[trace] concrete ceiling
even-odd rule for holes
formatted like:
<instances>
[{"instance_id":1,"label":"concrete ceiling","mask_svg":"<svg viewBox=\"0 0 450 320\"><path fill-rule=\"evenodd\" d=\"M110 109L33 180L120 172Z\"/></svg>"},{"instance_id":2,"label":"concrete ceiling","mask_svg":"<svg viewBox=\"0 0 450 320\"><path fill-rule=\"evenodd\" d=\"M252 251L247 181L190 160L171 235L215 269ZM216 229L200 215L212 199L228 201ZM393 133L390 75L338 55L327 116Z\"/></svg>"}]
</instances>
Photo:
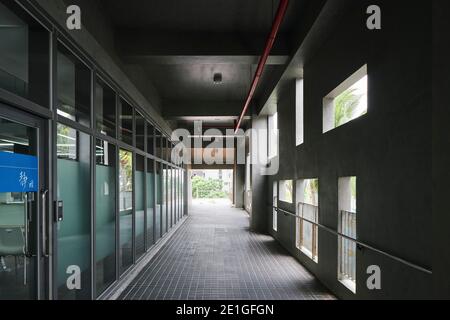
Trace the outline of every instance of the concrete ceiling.
<instances>
[{"instance_id":1,"label":"concrete ceiling","mask_svg":"<svg viewBox=\"0 0 450 320\"><path fill-rule=\"evenodd\" d=\"M137 67L146 73L162 102L162 115L175 126L188 123L195 120L203 119L206 125L233 125L235 119L241 111L253 77L259 57L262 51L280 0L133 0L121 1L99 0L114 27L115 46L121 58L126 65ZM291 56L296 49L289 46L297 34L306 10L314 1L310 0L291 0L290 4L261 82L255 95L255 103L262 97L267 89L281 77ZM213 79L215 73L221 73L223 78L222 84L214 84Z\"/></svg>"}]
</instances>

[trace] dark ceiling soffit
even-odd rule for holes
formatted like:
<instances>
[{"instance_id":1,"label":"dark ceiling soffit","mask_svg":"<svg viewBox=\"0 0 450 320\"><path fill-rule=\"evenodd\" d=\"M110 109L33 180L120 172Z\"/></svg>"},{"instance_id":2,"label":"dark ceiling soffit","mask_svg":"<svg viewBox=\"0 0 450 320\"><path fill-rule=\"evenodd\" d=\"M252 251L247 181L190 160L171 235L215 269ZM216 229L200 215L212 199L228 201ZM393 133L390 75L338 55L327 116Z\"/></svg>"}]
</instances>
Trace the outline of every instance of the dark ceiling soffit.
<instances>
[{"instance_id":1,"label":"dark ceiling soffit","mask_svg":"<svg viewBox=\"0 0 450 320\"><path fill-rule=\"evenodd\" d=\"M129 55L125 54L124 61L128 64L143 64L166 65L179 65L210 64L231 64L235 65L239 64L246 65L257 65L260 56L254 55ZM285 65L289 60L289 55L269 55L266 65Z\"/></svg>"},{"instance_id":2,"label":"dark ceiling soffit","mask_svg":"<svg viewBox=\"0 0 450 320\"><path fill-rule=\"evenodd\" d=\"M189 117L187 116L201 117L205 116L214 117L229 116L237 118L237 116L242 109L243 101L228 101L224 102L220 101L164 101L163 117L166 119L177 117Z\"/></svg>"},{"instance_id":3,"label":"dark ceiling soffit","mask_svg":"<svg viewBox=\"0 0 450 320\"><path fill-rule=\"evenodd\" d=\"M303 16L307 19L297 33L297 36L293 39L301 39L298 43L297 50L285 67L283 72L279 78L273 78L272 82L266 86L264 92L261 96L256 107L256 114L260 114L268 102L277 101L277 95L286 82L303 76L303 68L305 60L313 55L329 37L330 33L340 21L351 1L351 0L322 0L318 1L313 1Z\"/></svg>"},{"instance_id":4,"label":"dark ceiling soffit","mask_svg":"<svg viewBox=\"0 0 450 320\"><path fill-rule=\"evenodd\" d=\"M259 57L261 53L261 47L264 46L267 34L214 33L199 32L195 33L176 33L170 32L156 33L151 31L139 29L117 29L116 35L118 50L125 59L149 57L204 56L232 56ZM292 48L289 47L291 36L290 34L280 34L276 44L273 49L271 54L274 56L287 56L292 52Z\"/></svg>"}]
</instances>

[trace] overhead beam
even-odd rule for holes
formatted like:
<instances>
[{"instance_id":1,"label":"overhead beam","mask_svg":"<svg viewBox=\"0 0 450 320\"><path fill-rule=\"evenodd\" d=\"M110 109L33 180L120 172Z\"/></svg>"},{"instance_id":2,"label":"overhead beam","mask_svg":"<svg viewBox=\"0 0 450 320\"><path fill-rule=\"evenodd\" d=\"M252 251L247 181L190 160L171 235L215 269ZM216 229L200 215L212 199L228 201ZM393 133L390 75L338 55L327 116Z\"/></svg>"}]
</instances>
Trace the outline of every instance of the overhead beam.
<instances>
[{"instance_id":1,"label":"overhead beam","mask_svg":"<svg viewBox=\"0 0 450 320\"><path fill-rule=\"evenodd\" d=\"M125 59L136 59L151 58L154 62L171 63L180 63L180 58L186 57L190 57L191 61L201 61L200 57L212 57L210 61L222 61L222 63L249 62L255 62L255 57L259 57L267 36L266 34L217 33L198 32L194 33L190 32L156 32L152 30L134 29L118 29L116 33L116 42L119 50ZM288 35L281 34L272 52L270 60L274 63L279 63L289 56L291 51L288 45Z\"/></svg>"},{"instance_id":2,"label":"overhead beam","mask_svg":"<svg viewBox=\"0 0 450 320\"><path fill-rule=\"evenodd\" d=\"M198 117L207 116L211 118L218 117L229 117L236 119L242 108L243 101L233 101L229 102L213 101L179 101L171 102L167 101L163 103L163 117L166 119L179 119L183 117Z\"/></svg>"},{"instance_id":3,"label":"overhead beam","mask_svg":"<svg viewBox=\"0 0 450 320\"><path fill-rule=\"evenodd\" d=\"M213 56L209 55L191 55L193 56L185 55L133 55L125 53L124 60L127 64L146 64L169 65L192 64L229 64L256 65L258 62L259 56L245 55L217 55ZM283 65L287 63L289 59L289 55L269 55L266 65Z\"/></svg>"}]
</instances>

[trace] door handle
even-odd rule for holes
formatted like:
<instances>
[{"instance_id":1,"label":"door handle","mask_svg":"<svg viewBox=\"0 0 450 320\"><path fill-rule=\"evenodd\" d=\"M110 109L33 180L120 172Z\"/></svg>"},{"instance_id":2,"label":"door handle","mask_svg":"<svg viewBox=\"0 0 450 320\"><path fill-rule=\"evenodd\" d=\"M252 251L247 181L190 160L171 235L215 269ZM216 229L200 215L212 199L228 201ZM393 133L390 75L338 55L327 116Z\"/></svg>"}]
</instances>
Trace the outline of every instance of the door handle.
<instances>
[{"instance_id":1,"label":"door handle","mask_svg":"<svg viewBox=\"0 0 450 320\"><path fill-rule=\"evenodd\" d=\"M28 255L28 195L26 192L24 195L24 247L23 251L25 257L26 256Z\"/></svg>"},{"instance_id":2,"label":"door handle","mask_svg":"<svg viewBox=\"0 0 450 320\"><path fill-rule=\"evenodd\" d=\"M42 207L42 211L41 209L42 215L41 223L42 229L42 238L41 236L42 242L42 255L46 258L50 257L47 248L47 219L46 219L48 215L47 212L46 207L47 209L46 201L46 197L48 193L48 190L43 190L41 195Z\"/></svg>"},{"instance_id":3,"label":"door handle","mask_svg":"<svg viewBox=\"0 0 450 320\"><path fill-rule=\"evenodd\" d=\"M24 211L25 209L24 216L24 254L23 281L24 286L28 285L27 284L27 267L29 252L29 206L28 193L24 193Z\"/></svg>"}]
</instances>

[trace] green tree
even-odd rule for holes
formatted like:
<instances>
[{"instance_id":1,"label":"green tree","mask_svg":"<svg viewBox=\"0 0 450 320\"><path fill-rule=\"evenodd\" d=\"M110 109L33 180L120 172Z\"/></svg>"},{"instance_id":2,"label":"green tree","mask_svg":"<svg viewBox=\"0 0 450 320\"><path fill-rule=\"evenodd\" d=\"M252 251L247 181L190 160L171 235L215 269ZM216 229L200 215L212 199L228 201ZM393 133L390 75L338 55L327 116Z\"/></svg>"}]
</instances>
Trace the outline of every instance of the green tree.
<instances>
[{"instance_id":1,"label":"green tree","mask_svg":"<svg viewBox=\"0 0 450 320\"><path fill-rule=\"evenodd\" d=\"M351 120L355 117L354 113L358 106L362 95L360 94L355 94L356 89L348 89L335 98L334 102L335 104L335 128Z\"/></svg>"},{"instance_id":2,"label":"green tree","mask_svg":"<svg viewBox=\"0 0 450 320\"><path fill-rule=\"evenodd\" d=\"M223 184L222 180L208 178L208 179L198 176L194 176L192 179L192 194L193 198L208 198L212 199L217 198L224 198L227 196L223 189Z\"/></svg>"},{"instance_id":3,"label":"green tree","mask_svg":"<svg viewBox=\"0 0 450 320\"><path fill-rule=\"evenodd\" d=\"M120 165L121 185L121 189L124 191L132 191L132 154L133 153L122 150L121 149L119 153Z\"/></svg>"}]
</instances>

